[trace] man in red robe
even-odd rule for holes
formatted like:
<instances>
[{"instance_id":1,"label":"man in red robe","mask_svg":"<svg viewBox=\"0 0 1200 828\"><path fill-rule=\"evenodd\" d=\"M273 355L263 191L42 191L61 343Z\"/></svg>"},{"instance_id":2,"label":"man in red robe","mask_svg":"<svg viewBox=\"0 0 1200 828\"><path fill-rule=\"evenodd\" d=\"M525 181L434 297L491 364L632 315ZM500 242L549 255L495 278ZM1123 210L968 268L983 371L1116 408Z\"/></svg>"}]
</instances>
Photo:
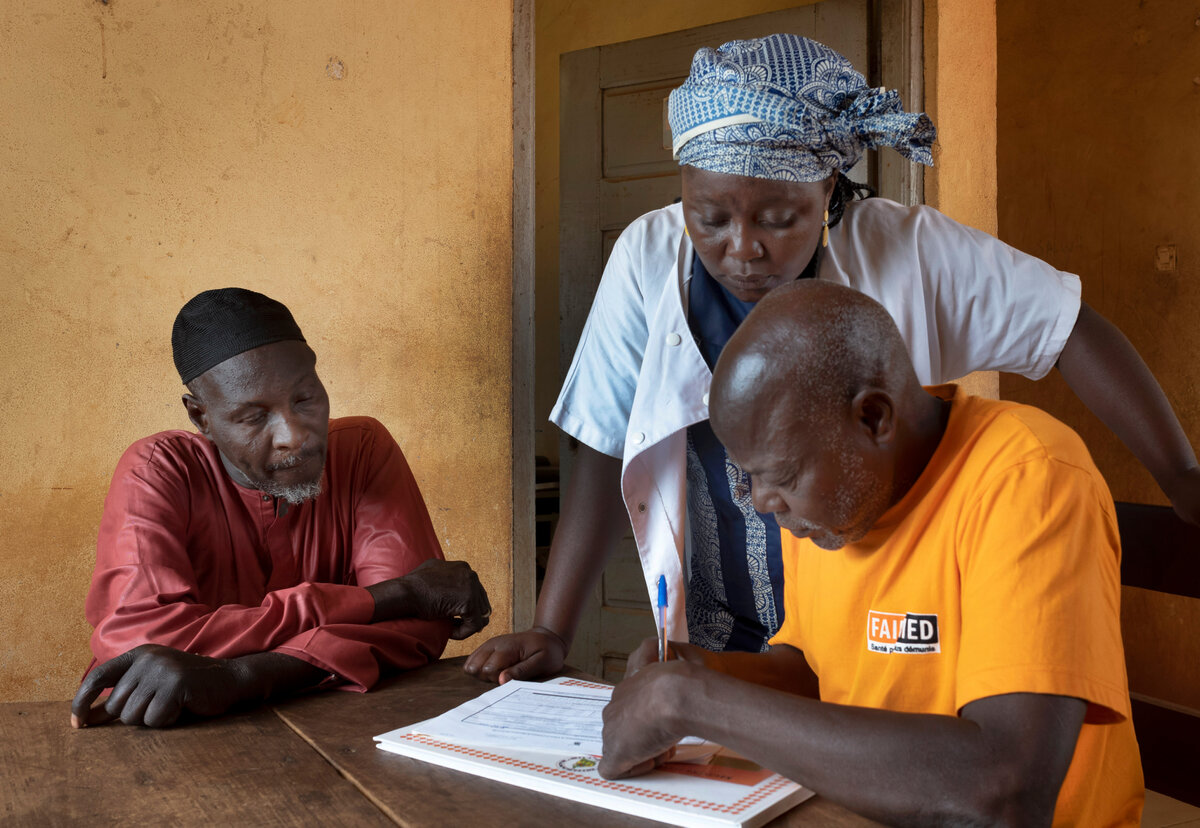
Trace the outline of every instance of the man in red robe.
<instances>
[{"instance_id":1,"label":"man in red robe","mask_svg":"<svg viewBox=\"0 0 1200 828\"><path fill-rule=\"evenodd\" d=\"M72 704L72 725L79 727L119 718L126 723L166 727L185 712L214 716L241 702L260 700L294 690L336 684L363 692L385 671L409 669L439 658L448 638L465 638L487 625L491 608L485 591L467 563L445 561L415 480L397 443L380 423L367 417L329 418L329 399L315 369L316 358L285 305L252 291L228 288L201 293L181 309L171 334L175 364L188 391L182 401L197 432L168 431L139 440L125 452L116 469L102 516L94 574L86 605L95 658ZM91 708L104 689L112 687L106 703Z\"/></svg>"}]
</instances>

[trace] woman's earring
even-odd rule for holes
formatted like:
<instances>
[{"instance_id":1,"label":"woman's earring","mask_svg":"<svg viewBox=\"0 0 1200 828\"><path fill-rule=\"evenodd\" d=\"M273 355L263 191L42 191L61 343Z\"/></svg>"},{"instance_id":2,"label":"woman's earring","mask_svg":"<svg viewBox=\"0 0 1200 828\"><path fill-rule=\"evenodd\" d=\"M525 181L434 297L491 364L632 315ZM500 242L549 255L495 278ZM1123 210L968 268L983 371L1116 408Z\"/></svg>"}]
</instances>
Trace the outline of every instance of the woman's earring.
<instances>
[{"instance_id":1,"label":"woman's earring","mask_svg":"<svg viewBox=\"0 0 1200 828\"><path fill-rule=\"evenodd\" d=\"M827 247L829 238L829 229L828 227L829 213L827 208L824 212L822 235L822 247Z\"/></svg>"}]
</instances>

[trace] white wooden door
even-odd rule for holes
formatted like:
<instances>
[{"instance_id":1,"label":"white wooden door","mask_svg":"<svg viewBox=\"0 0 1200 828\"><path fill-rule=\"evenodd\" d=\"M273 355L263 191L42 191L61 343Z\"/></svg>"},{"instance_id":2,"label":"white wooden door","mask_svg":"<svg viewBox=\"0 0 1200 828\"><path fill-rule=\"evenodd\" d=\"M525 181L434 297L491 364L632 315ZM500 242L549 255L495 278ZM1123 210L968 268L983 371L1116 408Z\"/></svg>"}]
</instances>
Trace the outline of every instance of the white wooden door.
<instances>
[{"instance_id":1,"label":"white wooden door","mask_svg":"<svg viewBox=\"0 0 1200 828\"><path fill-rule=\"evenodd\" d=\"M908 52L920 39L913 38L912 1L882 0L877 8L868 0L827 0L819 3L653 37L563 54L560 67L560 376L565 376L608 256L618 235L635 217L675 201L680 195L678 164L672 158L670 132L666 122L666 97L686 78L694 52L702 46L716 46L730 40L787 32L809 36L839 51L876 83L911 90L906 68L919 65L919 56ZM631 532L627 532L580 624L568 662L615 682L623 675L626 655L656 629ZM852 169L850 177L871 183L883 194L909 204L919 200L919 176L898 162L881 170L873 156ZM575 446L565 438L559 450L564 487L568 483ZM880 33L890 42L883 48Z\"/></svg>"}]
</instances>

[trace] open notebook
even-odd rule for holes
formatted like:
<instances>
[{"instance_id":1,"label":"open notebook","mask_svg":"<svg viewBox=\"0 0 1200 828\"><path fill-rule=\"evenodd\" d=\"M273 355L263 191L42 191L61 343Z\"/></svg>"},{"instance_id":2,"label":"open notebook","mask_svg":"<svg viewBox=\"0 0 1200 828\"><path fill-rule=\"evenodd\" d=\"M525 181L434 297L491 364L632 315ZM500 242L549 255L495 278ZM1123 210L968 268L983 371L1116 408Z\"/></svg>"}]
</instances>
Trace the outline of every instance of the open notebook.
<instances>
[{"instance_id":1,"label":"open notebook","mask_svg":"<svg viewBox=\"0 0 1200 828\"><path fill-rule=\"evenodd\" d=\"M677 759L644 776L621 780L604 780L596 771L601 748L602 710L613 692L611 686L571 679L558 679L547 682L508 682L439 717L376 736L377 746L384 750L544 793L675 825L688 826L759 826L813 795L810 790L708 743L688 739L677 748Z\"/></svg>"}]
</instances>

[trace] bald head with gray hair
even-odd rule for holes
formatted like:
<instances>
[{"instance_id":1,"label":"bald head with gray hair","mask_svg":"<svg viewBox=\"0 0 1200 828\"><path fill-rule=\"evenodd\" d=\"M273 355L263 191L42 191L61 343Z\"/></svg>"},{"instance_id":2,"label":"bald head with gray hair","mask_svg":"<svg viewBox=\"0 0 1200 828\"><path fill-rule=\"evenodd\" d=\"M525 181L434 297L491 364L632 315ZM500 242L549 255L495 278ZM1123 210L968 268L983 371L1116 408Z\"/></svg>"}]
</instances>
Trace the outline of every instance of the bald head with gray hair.
<instances>
[{"instance_id":1,"label":"bald head with gray hair","mask_svg":"<svg viewBox=\"0 0 1200 828\"><path fill-rule=\"evenodd\" d=\"M893 319L881 305L860 292L829 282L814 279L796 281L768 293L730 340L715 371L712 391L714 427L719 430L726 413L741 420L749 410L768 402L788 402L787 416L801 416L817 426L846 406L865 388L874 387L895 394L910 386L920 387L905 346Z\"/></svg>"},{"instance_id":2,"label":"bald head with gray hair","mask_svg":"<svg viewBox=\"0 0 1200 828\"><path fill-rule=\"evenodd\" d=\"M761 300L728 342L714 370L710 408L711 426L730 454L753 478L752 496L757 510L774 512L781 525L827 548L838 548L863 536L877 518L912 485L939 442L949 405L922 389L902 338L889 313L870 297L844 286L814 279L795 281L771 291Z\"/></svg>"}]
</instances>

